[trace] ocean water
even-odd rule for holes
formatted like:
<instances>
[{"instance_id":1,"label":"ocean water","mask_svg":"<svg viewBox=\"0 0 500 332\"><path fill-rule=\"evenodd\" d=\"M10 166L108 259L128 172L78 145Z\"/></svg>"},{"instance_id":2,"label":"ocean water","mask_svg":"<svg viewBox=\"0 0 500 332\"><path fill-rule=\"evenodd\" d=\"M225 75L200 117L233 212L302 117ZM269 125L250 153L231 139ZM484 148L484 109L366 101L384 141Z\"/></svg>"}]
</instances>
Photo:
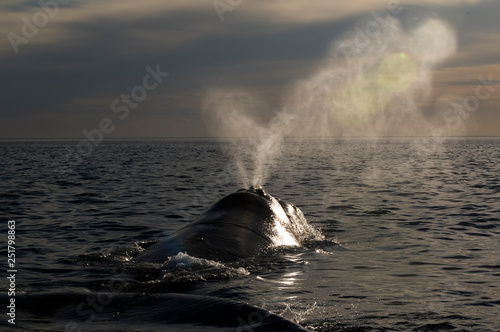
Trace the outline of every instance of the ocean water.
<instances>
[{"instance_id":1,"label":"ocean water","mask_svg":"<svg viewBox=\"0 0 500 332\"><path fill-rule=\"evenodd\" d=\"M321 231L325 241L312 241L300 247L269 248L256 257L229 264L204 260L181 253L162 265L138 263L130 259L139 251L194 219L216 201L241 188L235 164L224 152L226 144L211 140L120 140L103 142L80 161L68 155L77 148L78 141L18 141L0 142L0 213L6 240L8 220L16 220L16 328L30 331L290 331L299 327L311 331L500 331L500 138L390 138L370 139L285 139L282 154L276 162L264 187L268 193L293 203L303 211L309 223ZM6 313L8 282L3 277L0 298ZM4 312L0 328L11 327ZM2 247L7 262L7 240Z\"/></svg>"}]
</instances>

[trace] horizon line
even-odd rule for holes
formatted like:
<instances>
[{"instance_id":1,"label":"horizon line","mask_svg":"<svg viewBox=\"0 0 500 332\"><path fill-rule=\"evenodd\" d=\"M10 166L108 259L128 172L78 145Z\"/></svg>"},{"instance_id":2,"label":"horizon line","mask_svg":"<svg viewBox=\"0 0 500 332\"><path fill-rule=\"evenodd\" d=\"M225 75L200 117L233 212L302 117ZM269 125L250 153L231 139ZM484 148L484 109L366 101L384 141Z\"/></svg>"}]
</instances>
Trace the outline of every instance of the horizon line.
<instances>
[{"instance_id":1,"label":"horizon line","mask_svg":"<svg viewBox=\"0 0 500 332\"><path fill-rule=\"evenodd\" d=\"M364 135L354 136L345 135L341 136L304 136L282 137L285 139L332 139L347 138L345 139L354 138L369 138L373 139L380 138L500 138L500 135L466 135L462 136L456 135L446 136L410 135L406 136L402 135L389 135L373 136L369 135L363 136ZM173 139L171 140L188 139L201 139L199 140L208 139L243 139L258 138L258 136L183 136L165 136L163 137L121 137L103 138L100 142L106 141L123 140L166 140ZM40 138L0 138L0 142L5 141L74 141L89 140L86 138L44 138L38 137Z\"/></svg>"}]
</instances>

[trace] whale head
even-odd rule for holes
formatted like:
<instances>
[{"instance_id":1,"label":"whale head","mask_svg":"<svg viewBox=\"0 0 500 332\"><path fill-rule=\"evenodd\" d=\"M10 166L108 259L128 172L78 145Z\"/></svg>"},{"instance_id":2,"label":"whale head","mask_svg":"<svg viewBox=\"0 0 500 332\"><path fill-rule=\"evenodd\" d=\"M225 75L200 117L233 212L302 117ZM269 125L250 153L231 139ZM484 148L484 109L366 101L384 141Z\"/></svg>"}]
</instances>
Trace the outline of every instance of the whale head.
<instances>
[{"instance_id":1,"label":"whale head","mask_svg":"<svg viewBox=\"0 0 500 332\"><path fill-rule=\"evenodd\" d=\"M135 257L139 260L162 262L169 256L175 255L179 252L187 252L190 256L222 261L234 261L244 258L253 256L265 248L281 246L298 246L307 238L316 237L321 234L308 224L301 210L292 204L274 197L267 193L260 187L251 187L247 189L241 189L223 198L217 202L206 211L196 220L176 231L158 243L147 249Z\"/></svg>"}]
</instances>

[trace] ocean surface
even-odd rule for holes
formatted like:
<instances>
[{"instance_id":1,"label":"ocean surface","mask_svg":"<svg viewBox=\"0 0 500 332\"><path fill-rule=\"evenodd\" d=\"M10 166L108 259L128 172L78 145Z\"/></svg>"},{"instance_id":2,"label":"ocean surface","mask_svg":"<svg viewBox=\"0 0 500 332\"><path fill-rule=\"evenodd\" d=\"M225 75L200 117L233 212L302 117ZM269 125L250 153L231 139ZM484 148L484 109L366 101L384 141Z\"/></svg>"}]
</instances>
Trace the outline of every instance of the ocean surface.
<instances>
[{"instance_id":1,"label":"ocean surface","mask_svg":"<svg viewBox=\"0 0 500 332\"><path fill-rule=\"evenodd\" d=\"M284 331L300 327L310 331L500 331L500 138L384 138L376 139L285 139L282 152L263 188L270 194L293 203L303 211L309 223L322 232L326 240L309 242L299 247L270 248L253 258L227 264L204 260L181 253L164 264L138 263L130 259L144 248L189 222L218 200L242 187L234 161L225 152L226 143L213 140L124 140L106 141L77 155L78 141L0 141L0 212L3 232L2 251L4 255L1 301L3 310L0 329L12 327L7 321L7 221L16 220L16 328L28 331Z\"/></svg>"}]
</instances>

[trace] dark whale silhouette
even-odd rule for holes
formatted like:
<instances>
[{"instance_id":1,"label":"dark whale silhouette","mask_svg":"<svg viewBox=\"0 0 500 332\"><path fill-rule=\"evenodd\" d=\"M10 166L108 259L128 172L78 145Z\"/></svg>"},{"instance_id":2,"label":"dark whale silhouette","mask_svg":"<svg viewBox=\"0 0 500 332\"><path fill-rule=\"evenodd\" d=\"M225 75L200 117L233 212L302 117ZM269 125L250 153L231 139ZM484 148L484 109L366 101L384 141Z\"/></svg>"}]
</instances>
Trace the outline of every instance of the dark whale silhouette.
<instances>
[{"instance_id":1,"label":"dark whale silhouette","mask_svg":"<svg viewBox=\"0 0 500 332\"><path fill-rule=\"evenodd\" d=\"M195 221L176 231L166 238L151 246L136 256L133 260L161 263L180 252L185 252L192 256L225 262L230 262L256 255L263 249L273 246L288 245L299 245L304 239L321 237L318 231L308 224L302 212L294 205L278 199L264 192L262 188L253 188L247 189L242 189L223 198L212 206Z\"/></svg>"},{"instance_id":2,"label":"dark whale silhouette","mask_svg":"<svg viewBox=\"0 0 500 332\"><path fill-rule=\"evenodd\" d=\"M284 331L289 332L305 332L306 330L294 323L260 308L244 303L237 302L233 300L197 295L168 293L142 294L127 293L85 292L44 292L32 294L16 294L16 302L20 301L21 305L17 309L20 314L15 324L26 330L32 330L33 324L47 324L47 330L60 331L114 331L143 330L145 322L152 322L154 327L146 330L153 331L235 331L272 332ZM88 303L89 299L105 299L105 304L97 301L93 307ZM7 294L0 294L0 300L4 303L8 302Z\"/></svg>"}]
</instances>

